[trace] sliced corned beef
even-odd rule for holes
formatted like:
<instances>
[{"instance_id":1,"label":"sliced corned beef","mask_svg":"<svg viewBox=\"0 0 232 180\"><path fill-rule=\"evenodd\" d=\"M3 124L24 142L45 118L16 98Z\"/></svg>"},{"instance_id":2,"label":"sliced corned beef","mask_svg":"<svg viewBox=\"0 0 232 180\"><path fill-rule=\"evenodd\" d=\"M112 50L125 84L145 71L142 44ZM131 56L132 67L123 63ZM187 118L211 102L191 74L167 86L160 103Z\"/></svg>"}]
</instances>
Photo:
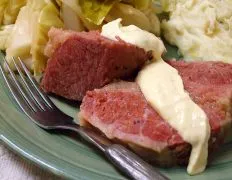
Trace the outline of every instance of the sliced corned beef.
<instances>
[{"instance_id":1,"label":"sliced corned beef","mask_svg":"<svg viewBox=\"0 0 232 180\"><path fill-rule=\"evenodd\" d=\"M100 88L118 78L122 78L123 79L131 77L144 63L148 58L148 54L142 49L122 41L113 41L101 36L99 32L80 32L64 31L52 28L49 33L50 40L45 51L50 58L42 81L42 86L44 90L73 100L82 100L83 97L88 90L92 90L96 88Z\"/></svg>"},{"instance_id":2,"label":"sliced corned beef","mask_svg":"<svg viewBox=\"0 0 232 180\"><path fill-rule=\"evenodd\" d=\"M107 137L128 145L139 154L149 160L162 165L187 164L191 149L191 145L185 142L175 129L174 129L148 104L136 83L128 82L117 82L97 90L87 92L82 104L80 114L82 125L90 125L102 131ZM204 110L208 117L211 128L211 137L209 141L210 155L220 145L225 141L231 131L232 111L232 65L223 63L211 62L202 62L188 63L180 61L172 61L168 63L178 70L183 80L185 88L190 94L191 98Z\"/></svg>"}]
</instances>

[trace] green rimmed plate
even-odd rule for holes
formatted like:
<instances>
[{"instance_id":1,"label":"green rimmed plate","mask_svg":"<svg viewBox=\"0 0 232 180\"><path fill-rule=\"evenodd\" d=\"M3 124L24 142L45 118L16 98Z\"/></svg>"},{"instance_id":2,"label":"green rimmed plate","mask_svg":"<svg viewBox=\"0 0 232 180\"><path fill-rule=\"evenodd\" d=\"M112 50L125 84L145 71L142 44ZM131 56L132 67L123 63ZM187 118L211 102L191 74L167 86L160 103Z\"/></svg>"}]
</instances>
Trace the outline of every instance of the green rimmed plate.
<instances>
[{"instance_id":1,"label":"green rimmed plate","mask_svg":"<svg viewBox=\"0 0 232 180\"><path fill-rule=\"evenodd\" d=\"M71 138L63 135L51 134L41 129L34 124L18 109L0 77L0 136L2 141L15 151L26 158L36 163L40 166L49 170L58 175L71 179L95 180L114 179L127 179L122 175L96 151L77 138ZM185 179L193 180L218 179L231 179L232 175L231 168L232 170L232 144L225 144L216 155L214 159L205 172L200 175L194 176L190 176L186 174L186 168L179 167L175 167L168 169L159 169L169 177L174 180ZM53 98L55 104L66 113L74 117L75 117L78 110L77 105ZM176 51L170 47L168 47L168 57L176 57ZM0 56L1 61L2 56Z\"/></svg>"}]
</instances>

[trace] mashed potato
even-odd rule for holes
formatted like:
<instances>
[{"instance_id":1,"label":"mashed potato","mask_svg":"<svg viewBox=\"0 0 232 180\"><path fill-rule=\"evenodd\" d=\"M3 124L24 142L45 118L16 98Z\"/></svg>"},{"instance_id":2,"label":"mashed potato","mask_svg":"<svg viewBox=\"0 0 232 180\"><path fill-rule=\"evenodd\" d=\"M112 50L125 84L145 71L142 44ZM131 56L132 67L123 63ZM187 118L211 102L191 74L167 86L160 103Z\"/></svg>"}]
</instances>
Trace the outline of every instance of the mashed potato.
<instances>
[{"instance_id":1,"label":"mashed potato","mask_svg":"<svg viewBox=\"0 0 232 180\"><path fill-rule=\"evenodd\" d=\"M222 61L232 63L232 0L222 0L224 1L216 0L177 0L170 8L166 8L167 11L170 11L170 20L164 20L162 23L163 32L165 37L168 42L178 47L180 52L186 60L206 60Z\"/></svg>"}]
</instances>

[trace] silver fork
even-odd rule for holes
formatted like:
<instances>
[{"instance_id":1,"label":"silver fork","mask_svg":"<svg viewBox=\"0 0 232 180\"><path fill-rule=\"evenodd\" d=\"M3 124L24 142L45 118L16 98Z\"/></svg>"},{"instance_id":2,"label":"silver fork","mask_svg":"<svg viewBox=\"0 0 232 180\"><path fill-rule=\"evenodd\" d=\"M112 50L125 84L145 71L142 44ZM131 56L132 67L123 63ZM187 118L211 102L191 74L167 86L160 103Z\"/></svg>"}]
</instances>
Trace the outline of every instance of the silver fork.
<instances>
[{"instance_id":1,"label":"silver fork","mask_svg":"<svg viewBox=\"0 0 232 180\"><path fill-rule=\"evenodd\" d=\"M18 61L21 66L21 69L15 61L15 58L11 58L17 70L21 80L19 81L17 77L11 69L9 65L5 59L4 59L7 71L10 73L6 73L1 62L0 69L7 86L12 95L19 106L24 113L35 123L40 127L46 130L56 130L54 129L63 130L69 130L77 132L81 137L90 143L94 145L103 152L108 159L118 168L124 173L131 178L137 180L167 180L168 178L152 167L136 155L124 147L118 144L114 144L105 137L98 133L90 129L81 127L72 120L74 119L60 111L53 103L49 98L40 88L37 82L23 63L19 57Z\"/></svg>"}]
</instances>

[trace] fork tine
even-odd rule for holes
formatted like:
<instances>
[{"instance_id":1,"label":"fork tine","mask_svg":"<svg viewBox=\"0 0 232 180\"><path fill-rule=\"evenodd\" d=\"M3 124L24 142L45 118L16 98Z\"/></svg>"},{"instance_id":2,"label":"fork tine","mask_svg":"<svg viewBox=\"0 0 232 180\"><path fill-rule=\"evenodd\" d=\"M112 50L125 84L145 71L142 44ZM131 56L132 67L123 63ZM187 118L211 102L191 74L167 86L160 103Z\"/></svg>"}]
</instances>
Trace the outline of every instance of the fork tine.
<instances>
[{"instance_id":1,"label":"fork tine","mask_svg":"<svg viewBox=\"0 0 232 180\"><path fill-rule=\"evenodd\" d=\"M28 91L32 99L36 102L40 109L45 111L46 110L45 107L46 109L45 105L42 104L41 100L42 99L38 97L37 92L37 90L35 93L35 89L34 87L29 85L25 78L25 77L22 72L21 70L15 61L15 59L16 58L12 57L12 60L17 71L18 71L19 75L21 78L23 82L23 83L26 87L26 88Z\"/></svg>"},{"instance_id":2,"label":"fork tine","mask_svg":"<svg viewBox=\"0 0 232 180\"><path fill-rule=\"evenodd\" d=\"M33 109L32 108L22 96L16 89L15 91L15 88L10 81L7 76L4 70L2 63L0 63L0 71L8 88L9 88L10 92L13 96L13 97L21 109L26 115L30 117L30 113L28 113L33 111Z\"/></svg>"},{"instance_id":3,"label":"fork tine","mask_svg":"<svg viewBox=\"0 0 232 180\"><path fill-rule=\"evenodd\" d=\"M47 96L40 88L36 80L34 79L29 71L25 65L22 61L20 57L18 57L18 59L21 65L27 76L31 82L33 86L34 86L38 93L43 99L46 103L47 106L53 109L53 108L57 108L56 107L53 103Z\"/></svg>"},{"instance_id":4,"label":"fork tine","mask_svg":"<svg viewBox=\"0 0 232 180\"><path fill-rule=\"evenodd\" d=\"M6 65L7 70L9 71L10 75L11 76L14 83L15 83L16 87L18 90L18 91L22 96L25 100L35 112L36 112L38 108L33 104L27 96L17 80L15 75L11 69L8 63L4 57L4 61Z\"/></svg>"}]
</instances>

